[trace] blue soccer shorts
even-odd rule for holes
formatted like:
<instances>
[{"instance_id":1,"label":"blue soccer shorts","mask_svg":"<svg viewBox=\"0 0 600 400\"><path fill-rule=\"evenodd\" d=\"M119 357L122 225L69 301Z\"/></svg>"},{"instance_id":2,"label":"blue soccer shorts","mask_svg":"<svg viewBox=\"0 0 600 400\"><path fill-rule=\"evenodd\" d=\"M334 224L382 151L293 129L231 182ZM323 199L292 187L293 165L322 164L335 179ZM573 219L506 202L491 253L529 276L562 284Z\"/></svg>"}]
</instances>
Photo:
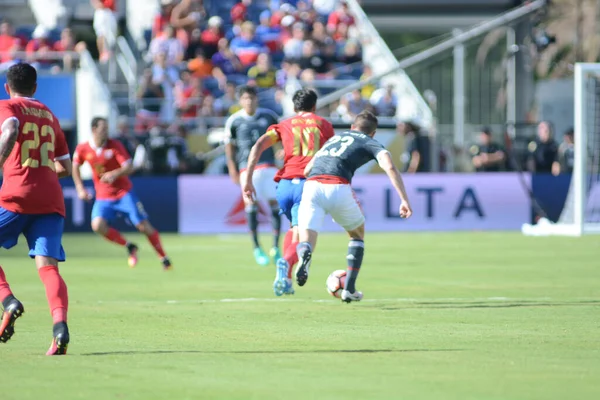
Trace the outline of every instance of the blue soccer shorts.
<instances>
[{"instance_id":1,"label":"blue soccer shorts","mask_svg":"<svg viewBox=\"0 0 600 400\"><path fill-rule=\"evenodd\" d=\"M281 179L277 187L277 199L280 209L280 214L285 214L292 226L298 226L298 211L302 195L305 179L295 178L296 179L287 180Z\"/></svg>"},{"instance_id":2,"label":"blue soccer shorts","mask_svg":"<svg viewBox=\"0 0 600 400\"><path fill-rule=\"evenodd\" d=\"M124 216L135 226L148 219L147 214L141 202L134 193L131 191L119 199L115 200L96 200L93 207L91 217L93 221L96 217L100 217L106 220L110 223L120 214Z\"/></svg>"},{"instance_id":3,"label":"blue soccer shorts","mask_svg":"<svg viewBox=\"0 0 600 400\"><path fill-rule=\"evenodd\" d=\"M59 214L21 214L10 211L0 207L0 247L9 249L15 246L21 233L25 236L28 244L30 257L41 256L50 257L62 262L65 261L66 257L62 244L62 238L64 227L64 217Z\"/></svg>"}]
</instances>

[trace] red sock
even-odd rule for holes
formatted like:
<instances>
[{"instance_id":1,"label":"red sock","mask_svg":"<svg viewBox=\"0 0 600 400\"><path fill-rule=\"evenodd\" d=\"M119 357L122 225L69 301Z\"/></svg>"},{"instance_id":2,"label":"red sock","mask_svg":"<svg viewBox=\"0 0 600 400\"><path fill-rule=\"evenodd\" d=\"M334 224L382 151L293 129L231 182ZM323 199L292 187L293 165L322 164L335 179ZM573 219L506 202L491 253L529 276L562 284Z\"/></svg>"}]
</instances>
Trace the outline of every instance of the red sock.
<instances>
[{"instance_id":1,"label":"red sock","mask_svg":"<svg viewBox=\"0 0 600 400\"><path fill-rule=\"evenodd\" d=\"M298 257L296 249L298 242L292 242L285 248L284 253L284 258L288 263L289 267L288 272L288 278L292 277L293 266L298 262Z\"/></svg>"},{"instance_id":2,"label":"red sock","mask_svg":"<svg viewBox=\"0 0 600 400\"><path fill-rule=\"evenodd\" d=\"M161 258L164 258L166 255L163 249L158 231L155 230L153 234L147 236L149 241L156 251Z\"/></svg>"},{"instance_id":3,"label":"red sock","mask_svg":"<svg viewBox=\"0 0 600 400\"><path fill-rule=\"evenodd\" d=\"M113 228L110 228L104 236L106 239L119 245L124 246L128 243L127 242L124 237L120 234L120 232Z\"/></svg>"},{"instance_id":4,"label":"red sock","mask_svg":"<svg viewBox=\"0 0 600 400\"><path fill-rule=\"evenodd\" d=\"M291 229L287 231L284 237L283 246L284 253L292 242L293 238L293 229L292 231Z\"/></svg>"},{"instance_id":5,"label":"red sock","mask_svg":"<svg viewBox=\"0 0 600 400\"><path fill-rule=\"evenodd\" d=\"M5 276L4 272L0 266L0 302L4 300L7 296L12 295L10 288Z\"/></svg>"},{"instance_id":6,"label":"red sock","mask_svg":"<svg viewBox=\"0 0 600 400\"><path fill-rule=\"evenodd\" d=\"M38 273L45 287L47 298L50 308L54 324L67 321L68 299L68 294L67 287L56 266L46 266L38 269Z\"/></svg>"}]
</instances>

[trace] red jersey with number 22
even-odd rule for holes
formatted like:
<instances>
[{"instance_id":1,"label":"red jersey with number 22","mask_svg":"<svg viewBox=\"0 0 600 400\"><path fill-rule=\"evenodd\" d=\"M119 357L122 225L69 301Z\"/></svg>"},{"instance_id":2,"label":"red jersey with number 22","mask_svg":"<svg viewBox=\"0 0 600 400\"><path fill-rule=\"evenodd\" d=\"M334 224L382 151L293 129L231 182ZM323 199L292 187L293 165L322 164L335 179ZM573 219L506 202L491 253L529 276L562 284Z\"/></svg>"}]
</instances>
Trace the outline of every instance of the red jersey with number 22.
<instances>
[{"instance_id":1,"label":"red jersey with number 22","mask_svg":"<svg viewBox=\"0 0 600 400\"><path fill-rule=\"evenodd\" d=\"M306 112L287 119L269 127L266 134L270 136L274 143L281 141L283 146L285 155L283 168L278 173L275 178L277 182L284 179L304 178L304 170L312 158L327 140L334 136L334 130L332 124L323 118L312 113Z\"/></svg>"},{"instance_id":2,"label":"red jersey with number 22","mask_svg":"<svg viewBox=\"0 0 600 400\"><path fill-rule=\"evenodd\" d=\"M77 165L81 165L87 161L92 168L94 185L97 200L116 200L121 198L131 190L132 184L129 178L125 176L121 176L111 183L102 182L100 179L105 172L116 170L126 163L131 162L129 154L121 142L115 140L109 139L103 147L97 147L90 142L82 143L78 145L75 151L73 163Z\"/></svg>"},{"instance_id":3,"label":"red jersey with number 22","mask_svg":"<svg viewBox=\"0 0 600 400\"><path fill-rule=\"evenodd\" d=\"M5 122L13 118L18 121L18 137L12 152L4 164L3 183L0 189L0 206L7 210L22 214L52 214L57 213L65 217L65 207L63 193L55 168L54 160L61 160L70 158L68 148L64 134L55 115L43 104L35 99L20 97L0 102L0 126L4 126Z\"/></svg>"}]
</instances>

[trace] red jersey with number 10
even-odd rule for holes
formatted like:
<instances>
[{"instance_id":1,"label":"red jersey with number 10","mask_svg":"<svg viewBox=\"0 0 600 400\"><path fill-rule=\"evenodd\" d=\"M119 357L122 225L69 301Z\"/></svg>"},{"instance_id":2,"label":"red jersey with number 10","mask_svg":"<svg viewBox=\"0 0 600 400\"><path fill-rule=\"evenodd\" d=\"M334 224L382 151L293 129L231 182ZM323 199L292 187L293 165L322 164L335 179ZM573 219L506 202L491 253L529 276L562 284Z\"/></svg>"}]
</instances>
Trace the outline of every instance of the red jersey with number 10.
<instances>
[{"instance_id":1,"label":"red jersey with number 10","mask_svg":"<svg viewBox=\"0 0 600 400\"><path fill-rule=\"evenodd\" d=\"M269 127L266 134L270 136L274 143L281 141L283 146L285 155L283 168L278 173L275 178L277 182L284 179L304 178L304 170L312 158L327 140L334 136L334 130L332 124L323 118L312 113L308 112L306 113L300 113L293 117L289 118Z\"/></svg>"},{"instance_id":2,"label":"red jersey with number 10","mask_svg":"<svg viewBox=\"0 0 600 400\"><path fill-rule=\"evenodd\" d=\"M100 179L104 173L118 169L124 164L131 162L131 158L122 143L116 140L109 139L103 147L97 147L90 142L82 143L77 146L74 155L73 165L81 165L87 162L92 166L94 186L96 193L96 199L103 200L116 200L121 198L131 190L132 186L130 179L126 176L122 176L118 178L111 183L102 182Z\"/></svg>"},{"instance_id":3,"label":"red jersey with number 10","mask_svg":"<svg viewBox=\"0 0 600 400\"><path fill-rule=\"evenodd\" d=\"M10 100L0 101L0 126L4 127L5 122L15 118L18 122L18 137L12 152L4 164L3 183L0 189L0 206L7 210L22 214L52 214L57 213L65 217L65 206L62 188L55 170L55 160L61 160L70 158L68 148L64 134L55 115L43 104L32 98L15 98Z\"/></svg>"}]
</instances>

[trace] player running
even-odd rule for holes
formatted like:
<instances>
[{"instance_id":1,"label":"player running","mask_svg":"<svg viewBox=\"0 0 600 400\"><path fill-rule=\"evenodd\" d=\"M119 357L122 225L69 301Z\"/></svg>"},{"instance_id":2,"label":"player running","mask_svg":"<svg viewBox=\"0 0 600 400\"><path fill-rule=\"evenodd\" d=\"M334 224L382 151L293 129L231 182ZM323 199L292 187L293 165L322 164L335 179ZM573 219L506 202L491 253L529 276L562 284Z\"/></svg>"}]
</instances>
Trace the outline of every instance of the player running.
<instances>
[{"instance_id":1,"label":"player running","mask_svg":"<svg viewBox=\"0 0 600 400\"><path fill-rule=\"evenodd\" d=\"M314 114L316 109L317 95L312 89L301 89L294 94L293 99L294 109L297 115L270 127L265 135L260 138L253 147L248 158L247 173L242 183L244 196L248 199L252 199L255 195L256 191L253 185L253 174L261 154L276 143L281 141L284 149L284 166L275 177L275 181L279 182L277 189L277 198L281 213L285 214L291 223L292 229L286 233L284 240L284 257L277 260L277 272L273 287L275 295L294 294L291 276L293 266L298 260L296 249L298 242L298 211L305 179L304 169L315 154L326 141L334 135L333 126L323 118Z\"/></svg>"},{"instance_id":2,"label":"player running","mask_svg":"<svg viewBox=\"0 0 600 400\"><path fill-rule=\"evenodd\" d=\"M0 167L4 168L4 178L0 193L0 246L9 249L17 244L19 235L23 232L28 244L30 257L34 259L40 277L44 285L53 321L53 339L47 355L66 355L70 338L67 323L68 297L67 287L58 270L58 262L64 262L66 257L61 243L64 225L65 207L63 194L59 179L70 175L72 168L69 152L64 134L55 115L43 104L32 98L37 88L37 72L30 64L20 63L8 68L5 88L11 100L0 101ZM0 343L7 342L15 332L15 322L25 312L22 303L15 298L0 266L0 299L4 308L0 325Z\"/></svg>"},{"instance_id":3,"label":"player running","mask_svg":"<svg viewBox=\"0 0 600 400\"><path fill-rule=\"evenodd\" d=\"M94 117L91 124L92 137L89 142L79 144L75 149L73 164L73 178L79 198L90 202L94 196L85 189L80 172L80 168L83 163L88 162L92 168L96 200L93 207L91 226L94 232L119 245L126 247L129 255L128 262L129 266L133 268L137 265L138 260L137 256L138 248L136 244L127 241L120 232L110 226L116 217L118 212L125 215L138 231L146 235L150 243L158 254L165 270L171 269L171 263L163 249L158 231L153 228L149 221L144 207L132 190L132 183L128 177L133 171L132 161L127 151L119 141L108 138L108 126L106 118Z\"/></svg>"},{"instance_id":4,"label":"player running","mask_svg":"<svg viewBox=\"0 0 600 400\"><path fill-rule=\"evenodd\" d=\"M225 150L229 174L233 182L239 185L245 178L247 161L251 148L266 131L269 126L277 123L279 116L270 110L258 108L258 96L255 87L245 86L239 90L239 101L242 109L229 117L225 126ZM274 264L281 256L279 244L281 221L276 195L276 186L274 179L278 170L275 166L275 157L273 149L270 148L263 152L257 163L256 172L253 176L253 184L256 189L256 198L248 198L244 197L245 209L254 247L254 258L259 265L264 266L269 265L269 258L261 248L258 238L258 201L266 201L270 205L272 218L271 219L274 237L273 246L270 251Z\"/></svg>"},{"instance_id":5,"label":"player running","mask_svg":"<svg viewBox=\"0 0 600 400\"><path fill-rule=\"evenodd\" d=\"M334 220L347 231L350 237L347 258L348 265L345 285L340 298L345 302L360 301L364 295L354 287L362 263L364 252L364 225L365 219L350 184L355 171L374 158L386 173L401 199L399 213L402 218L410 218L412 212L400 173L393 163L390 153L378 142L373 139L378 123L377 119L370 111L362 111L355 119L350 131L345 132L330 139L315 156L305 169L307 179L299 210L299 231L300 243L297 248L299 260L296 276L298 285L302 286L307 282L312 253L316 243L319 229L326 214L331 215Z\"/></svg>"}]
</instances>

